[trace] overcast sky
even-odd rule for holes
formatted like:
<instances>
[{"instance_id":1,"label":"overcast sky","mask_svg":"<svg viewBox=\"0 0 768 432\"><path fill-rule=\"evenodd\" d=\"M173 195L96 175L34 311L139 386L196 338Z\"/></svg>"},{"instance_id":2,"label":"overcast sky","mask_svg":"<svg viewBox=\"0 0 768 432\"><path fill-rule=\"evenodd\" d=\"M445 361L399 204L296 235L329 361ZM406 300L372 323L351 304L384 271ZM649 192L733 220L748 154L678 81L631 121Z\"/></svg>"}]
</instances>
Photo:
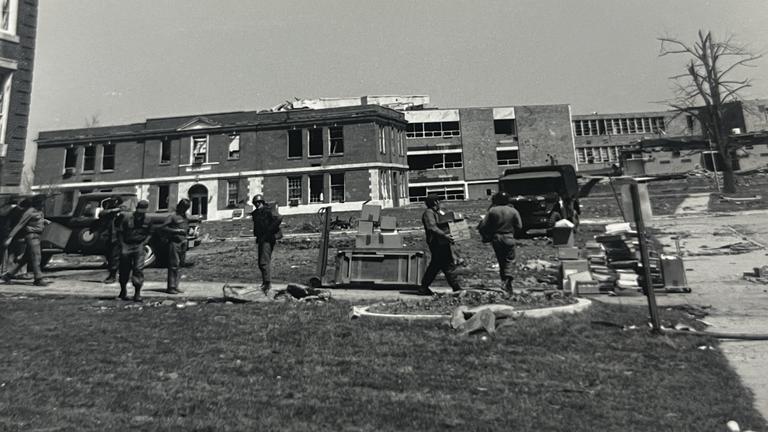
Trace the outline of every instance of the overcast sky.
<instances>
[{"instance_id":1,"label":"overcast sky","mask_svg":"<svg viewBox=\"0 0 768 432\"><path fill-rule=\"evenodd\" d=\"M140 122L145 118L269 108L287 99L386 94L429 94L434 105L445 107L570 103L574 113L656 110L664 107L653 102L670 97L670 87L666 77L681 70L684 58L659 58L657 37L668 34L693 41L699 28L711 29L720 35L731 34L758 52L768 51L768 0L632 0L442 0L69 0L40 2L30 130L31 140L42 130L83 127L87 117L97 116L101 125ZM755 86L743 96L768 97L768 59L762 59L750 72Z\"/></svg>"}]
</instances>

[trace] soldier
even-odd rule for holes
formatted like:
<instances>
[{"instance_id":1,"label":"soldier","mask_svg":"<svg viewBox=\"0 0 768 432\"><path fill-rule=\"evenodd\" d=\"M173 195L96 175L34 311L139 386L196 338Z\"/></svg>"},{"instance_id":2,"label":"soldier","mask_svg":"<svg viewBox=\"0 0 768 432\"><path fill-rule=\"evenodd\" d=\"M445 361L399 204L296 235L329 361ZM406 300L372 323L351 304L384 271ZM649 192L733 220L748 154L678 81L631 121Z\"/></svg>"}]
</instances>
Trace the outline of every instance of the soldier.
<instances>
[{"instance_id":1,"label":"soldier","mask_svg":"<svg viewBox=\"0 0 768 432\"><path fill-rule=\"evenodd\" d=\"M10 232L15 225L15 224L12 220L12 215L16 212L17 204L15 198L11 197L6 199L6 200L0 208L0 248L2 248L2 255L3 255L1 264L4 272L8 256L9 258L8 249L4 245L6 240Z\"/></svg>"},{"instance_id":2,"label":"soldier","mask_svg":"<svg viewBox=\"0 0 768 432\"><path fill-rule=\"evenodd\" d=\"M521 217L517 210L511 206L508 194L504 192L497 192L492 198L492 205L489 209L487 215L477 228L484 240L489 240L492 246L498 261L501 280L504 285L504 290L512 293L512 285L515 255L515 232L522 229L522 222Z\"/></svg>"},{"instance_id":3,"label":"soldier","mask_svg":"<svg viewBox=\"0 0 768 432\"><path fill-rule=\"evenodd\" d=\"M114 196L104 202L104 209L99 215L99 222L103 227L107 235L107 254L106 254L108 270L108 276L102 283L109 284L115 283L118 270L121 251L121 245L118 236L118 229L122 223L124 208L122 205L122 198L118 196Z\"/></svg>"},{"instance_id":4,"label":"soldier","mask_svg":"<svg viewBox=\"0 0 768 432\"><path fill-rule=\"evenodd\" d=\"M45 197L41 196L37 196L32 199L30 207L25 209L20 219L8 235L3 245L6 249L10 245L17 233L24 234L25 252L21 260L15 263L7 272L2 275L2 279L7 283L11 283L13 277L19 270L22 266L26 265L33 271L34 277L34 285L39 286L46 286L49 284L43 277L41 270L41 250L40 237L46 224L51 222L45 220L43 210L45 202Z\"/></svg>"},{"instance_id":5,"label":"soldier","mask_svg":"<svg viewBox=\"0 0 768 432\"><path fill-rule=\"evenodd\" d=\"M270 268L271 256L277 240L283 237L280 229L280 225L282 221L282 217L275 206L266 203L263 195L258 194L253 197L252 202L255 208L251 213L253 224L253 233L256 238L258 250L258 265L262 275L262 283L261 288L266 296L271 288L271 275Z\"/></svg>"},{"instance_id":6,"label":"soldier","mask_svg":"<svg viewBox=\"0 0 768 432\"><path fill-rule=\"evenodd\" d=\"M439 217L441 214L439 198L434 195L428 195L425 201L427 208L423 214L422 221L425 229L426 241L430 250L431 258L422 280L421 289L417 292L421 295L432 295L433 293L429 287L437 275L439 271L443 272L448 283L455 292L461 290L456 273L456 265L452 248L454 241L453 237L447 230L448 228L447 223L439 223Z\"/></svg>"},{"instance_id":7,"label":"soldier","mask_svg":"<svg viewBox=\"0 0 768 432\"><path fill-rule=\"evenodd\" d=\"M123 300L128 300L127 293L127 285L129 278L134 288L133 302L142 302L141 291L144 280L143 270L145 257L144 247L151 239L151 226L145 217L149 204L146 200L139 201L133 214L124 216L118 232L121 246L119 273L120 293L118 297Z\"/></svg>"},{"instance_id":8,"label":"soldier","mask_svg":"<svg viewBox=\"0 0 768 432\"><path fill-rule=\"evenodd\" d=\"M166 220L160 228L161 232L167 236L168 240L168 258L167 293L172 294L184 293L179 287L179 268L184 264L187 245L187 236L189 228L189 220L186 214L191 205L190 199L183 198L177 205L175 213L168 216Z\"/></svg>"}]
</instances>

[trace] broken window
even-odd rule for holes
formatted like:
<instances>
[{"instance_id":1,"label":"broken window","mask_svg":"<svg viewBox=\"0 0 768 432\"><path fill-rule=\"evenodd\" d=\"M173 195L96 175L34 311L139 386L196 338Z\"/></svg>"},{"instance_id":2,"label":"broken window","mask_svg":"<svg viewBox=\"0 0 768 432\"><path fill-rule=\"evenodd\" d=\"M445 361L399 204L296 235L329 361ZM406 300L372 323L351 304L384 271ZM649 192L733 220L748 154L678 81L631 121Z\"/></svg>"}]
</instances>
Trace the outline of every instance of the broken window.
<instances>
[{"instance_id":1,"label":"broken window","mask_svg":"<svg viewBox=\"0 0 768 432\"><path fill-rule=\"evenodd\" d=\"M309 175L309 203L322 203L324 198L323 194L324 186L324 174L318 175Z\"/></svg>"},{"instance_id":2,"label":"broken window","mask_svg":"<svg viewBox=\"0 0 768 432\"><path fill-rule=\"evenodd\" d=\"M497 162L498 166L520 166L519 152L518 150L497 150Z\"/></svg>"},{"instance_id":3,"label":"broken window","mask_svg":"<svg viewBox=\"0 0 768 432\"><path fill-rule=\"evenodd\" d=\"M103 148L102 157L102 171L109 171L114 170L115 166L115 144L104 144L102 148Z\"/></svg>"},{"instance_id":4,"label":"broken window","mask_svg":"<svg viewBox=\"0 0 768 432\"><path fill-rule=\"evenodd\" d=\"M423 202L428 195L436 195L441 200L465 200L465 193L463 185L449 185L447 186L442 186L412 187L409 188L409 201L414 202Z\"/></svg>"},{"instance_id":5,"label":"broken window","mask_svg":"<svg viewBox=\"0 0 768 432\"><path fill-rule=\"evenodd\" d=\"M406 138L424 138L443 137L460 136L460 127L458 121L452 121L448 122L438 122L416 123L408 123L406 131Z\"/></svg>"},{"instance_id":6,"label":"broken window","mask_svg":"<svg viewBox=\"0 0 768 432\"><path fill-rule=\"evenodd\" d=\"M160 164L163 165L170 164L171 158L171 141L167 138L161 139L160 148Z\"/></svg>"},{"instance_id":7,"label":"broken window","mask_svg":"<svg viewBox=\"0 0 768 432\"><path fill-rule=\"evenodd\" d=\"M96 147L91 145L91 146L85 148L84 155L83 171L94 171L95 167L96 155Z\"/></svg>"},{"instance_id":8,"label":"broken window","mask_svg":"<svg viewBox=\"0 0 768 432\"><path fill-rule=\"evenodd\" d=\"M343 126L333 126L329 128L329 139L330 147L329 154L334 155L340 155L344 153L344 147Z\"/></svg>"},{"instance_id":9,"label":"broken window","mask_svg":"<svg viewBox=\"0 0 768 432\"><path fill-rule=\"evenodd\" d=\"M302 176L296 177L288 177L287 182L287 192L288 200L290 205L297 205L301 202L302 196Z\"/></svg>"},{"instance_id":10,"label":"broken window","mask_svg":"<svg viewBox=\"0 0 768 432\"><path fill-rule=\"evenodd\" d=\"M494 133L498 135L516 135L515 119L500 119L498 120L494 120Z\"/></svg>"},{"instance_id":11,"label":"broken window","mask_svg":"<svg viewBox=\"0 0 768 432\"><path fill-rule=\"evenodd\" d=\"M319 157L323 156L323 128L313 128L309 130L309 148L308 157Z\"/></svg>"},{"instance_id":12,"label":"broken window","mask_svg":"<svg viewBox=\"0 0 768 432\"><path fill-rule=\"evenodd\" d=\"M331 198L331 202L345 202L345 177L344 173L330 173Z\"/></svg>"},{"instance_id":13,"label":"broken window","mask_svg":"<svg viewBox=\"0 0 768 432\"><path fill-rule=\"evenodd\" d=\"M166 211L169 209L170 199L169 201L170 191L170 185L165 184L158 186L158 198L157 211Z\"/></svg>"},{"instance_id":14,"label":"broken window","mask_svg":"<svg viewBox=\"0 0 768 432\"><path fill-rule=\"evenodd\" d=\"M463 165L462 157L461 153L436 153L432 154L408 155L408 161L409 169L414 170L429 170L436 169L461 168Z\"/></svg>"},{"instance_id":15,"label":"broken window","mask_svg":"<svg viewBox=\"0 0 768 432\"><path fill-rule=\"evenodd\" d=\"M192 164L202 164L208 162L208 136L206 135L204 136L196 136L192 137Z\"/></svg>"},{"instance_id":16,"label":"broken window","mask_svg":"<svg viewBox=\"0 0 768 432\"><path fill-rule=\"evenodd\" d=\"M302 134L303 130L299 129L288 130L288 158L301 158L303 155Z\"/></svg>"},{"instance_id":17,"label":"broken window","mask_svg":"<svg viewBox=\"0 0 768 432\"><path fill-rule=\"evenodd\" d=\"M229 135L228 156L228 160L236 160L240 159L240 135L236 134Z\"/></svg>"},{"instance_id":18,"label":"broken window","mask_svg":"<svg viewBox=\"0 0 768 432\"><path fill-rule=\"evenodd\" d=\"M68 169L75 170L77 165L77 147L70 147L65 149L65 159L64 166L65 170Z\"/></svg>"},{"instance_id":19,"label":"broken window","mask_svg":"<svg viewBox=\"0 0 768 432\"><path fill-rule=\"evenodd\" d=\"M229 180L227 183L227 203L228 207L233 208L237 206L239 199L239 180Z\"/></svg>"},{"instance_id":20,"label":"broken window","mask_svg":"<svg viewBox=\"0 0 768 432\"><path fill-rule=\"evenodd\" d=\"M574 132L575 136L583 136L582 123L580 120L576 120L574 121L573 122Z\"/></svg>"}]
</instances>

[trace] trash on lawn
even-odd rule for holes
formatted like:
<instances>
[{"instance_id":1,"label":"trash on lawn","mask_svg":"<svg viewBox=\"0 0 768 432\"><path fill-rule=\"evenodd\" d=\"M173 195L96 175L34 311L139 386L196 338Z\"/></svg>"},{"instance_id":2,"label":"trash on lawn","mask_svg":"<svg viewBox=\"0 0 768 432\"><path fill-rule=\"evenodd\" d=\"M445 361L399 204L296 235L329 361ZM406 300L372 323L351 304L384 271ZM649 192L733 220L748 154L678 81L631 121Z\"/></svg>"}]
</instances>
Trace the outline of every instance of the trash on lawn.
<instances>
[{"instance_id":1,"label":"trash on lawn","mask_svg":"<svg viewBox=\"0 0 768 432\"><path fill-rule=\"evenodd\" d=\"M753 271L744 273L743 278L748 281L756 283L768 284L768 265L765 266L753 268Z\"/></svg>"}]
</instances>

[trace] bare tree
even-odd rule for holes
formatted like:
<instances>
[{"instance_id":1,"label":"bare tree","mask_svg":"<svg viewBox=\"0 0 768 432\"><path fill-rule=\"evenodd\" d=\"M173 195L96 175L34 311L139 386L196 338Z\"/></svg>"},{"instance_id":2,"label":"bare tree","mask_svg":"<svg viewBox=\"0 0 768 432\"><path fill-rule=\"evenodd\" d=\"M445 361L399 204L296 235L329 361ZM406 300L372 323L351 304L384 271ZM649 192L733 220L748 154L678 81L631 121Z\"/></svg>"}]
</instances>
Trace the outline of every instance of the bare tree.
<instances>
[{"instance_id":1,"label":"bare tree","mask_svg":"<svg viewBox=\"0 0 768 432\"><path fill-rule=\"evenodd\" d=\"M99 113L95 113L85 118L85 126L86 128L90 128L97 127L100 123L100 115Z\"/></svg>"},{"instance_id":2,"label":"bare tree","mask_svg":"<svg viewBox=\"0 0 768 432\"><path fill-rule=\"evenodd\" d=\"M763 56L751 53L745 46L735 43L731 36L719 42L710 31L699 30L697 39L692 45L670 37L658 38L661 44L659 56L680 55L689 57L685 72L670 78L675 84L675 96L667 104L680 113L690 115L697 119L705 136L713 141L721 158L723 175L723 191L730 193L735 192L735 180L732 161L736 150L729 141L729 131L724 119L728 104L739 100L738 92L751 86L751 80L733 78L733 72L742 67L754 66L753 62Z\"/></svg>"}]
</instances>

